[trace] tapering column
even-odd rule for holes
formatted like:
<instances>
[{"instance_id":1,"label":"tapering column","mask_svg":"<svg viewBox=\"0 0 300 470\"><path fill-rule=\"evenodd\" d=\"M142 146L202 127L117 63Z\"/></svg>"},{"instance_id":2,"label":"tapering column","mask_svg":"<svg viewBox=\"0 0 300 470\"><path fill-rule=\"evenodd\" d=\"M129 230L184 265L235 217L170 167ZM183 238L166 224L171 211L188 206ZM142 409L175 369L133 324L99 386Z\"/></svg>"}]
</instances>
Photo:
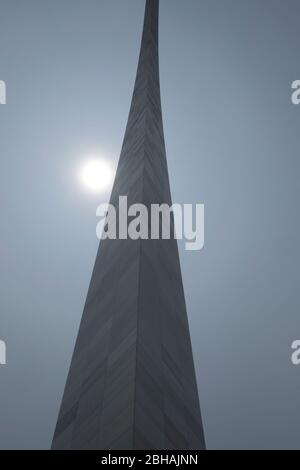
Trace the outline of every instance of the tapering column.
<instances>
[{"instance_id":1,"label":"tapering column","mask_svg":"<svg viewBox=\"0 0 300 470\"><path fill-rule=\"evenodd\" d=\"M52 449L201 449L205 447L187 316L176 240L127 240L102 240L97 255L55 431ZM128 204L142 203L148 207L154 203L166 203L171 205L171 200L162 121L159 78L158 37L159 0L147 0L140 56L131 106L121 154L110 201L118 208L119 195L128 196Z\"/></svg>"}]
</instances>

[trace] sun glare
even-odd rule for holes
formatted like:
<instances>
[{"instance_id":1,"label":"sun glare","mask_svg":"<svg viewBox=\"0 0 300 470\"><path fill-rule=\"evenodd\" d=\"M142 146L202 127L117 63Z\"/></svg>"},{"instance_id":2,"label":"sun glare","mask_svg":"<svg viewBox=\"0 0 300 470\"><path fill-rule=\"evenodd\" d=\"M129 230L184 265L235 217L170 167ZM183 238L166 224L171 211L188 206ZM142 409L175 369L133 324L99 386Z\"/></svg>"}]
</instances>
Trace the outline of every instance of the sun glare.
<instances>
[{"instance_id":1,"label":"sun glare","mask_svg":"<svg viewBox=\"0 0 300 470\"><path fill-rule=\"evenodd\" d=\"M107 189L111 186L113 177L113 172L111 167L107 161L102 158L98 157L88 158L81 166L80 171L80 179L83 186L89 191L98 193Z\"/></svg>"}]
</instances>

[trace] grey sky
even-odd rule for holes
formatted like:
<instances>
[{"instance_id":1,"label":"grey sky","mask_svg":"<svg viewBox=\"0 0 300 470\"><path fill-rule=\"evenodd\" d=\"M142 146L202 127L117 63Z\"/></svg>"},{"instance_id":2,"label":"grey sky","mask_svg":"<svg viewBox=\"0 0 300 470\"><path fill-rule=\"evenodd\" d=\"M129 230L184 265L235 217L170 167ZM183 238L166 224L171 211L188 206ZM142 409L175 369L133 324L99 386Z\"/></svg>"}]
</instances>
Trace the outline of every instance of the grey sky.
<instances>
[{"instance_id":1,"label":"grey sky","mask_svg":"<svg viewBox=\"0 0 300 470\"><path fill-rule=\"evenodd\" d=\"M198 252L186 252L180 243L182 267L207 444L209 448L300 448L300 369L291 365L291 342L300 337L299 240L299 142L300 108L291 105L290 87L293 80L300 79L299 55L300 47L299 0L161 0L160 33L161 85L165 132L173 201L180 203L204 203L206 212L205 250ZM1 212L0 259L0 338L7 343L8 365L0 368L0 448L49 448L97 248L95 211L98 204L107 201L109 194L95 196L84 192L78 183L77 169L86 154L94 151L108 157L116 166L126 125L138 58L144 8L143 0L0 0L0 79L7 83L7 105L0 107L0 208Z\"/></svg>"}]
</instances>

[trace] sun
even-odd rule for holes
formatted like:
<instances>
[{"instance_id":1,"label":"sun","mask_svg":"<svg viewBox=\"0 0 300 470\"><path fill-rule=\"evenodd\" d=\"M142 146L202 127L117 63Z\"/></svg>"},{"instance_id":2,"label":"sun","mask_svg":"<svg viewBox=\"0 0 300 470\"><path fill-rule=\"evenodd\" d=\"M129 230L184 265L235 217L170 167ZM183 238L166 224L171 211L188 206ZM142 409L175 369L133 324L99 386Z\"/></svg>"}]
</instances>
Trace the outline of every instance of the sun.
<instances>
[{"instance_id":1,"label":"sun","mask_svg":"<svg viewBox=\"0 0 300 470\"><path fill-rule=\"evenodd\" d=\"M79 173L80 180L83 187L90 192L99 193L106 190L111 186L113 178L113 172L111 167L107 161L103 158L99 157L94 157L90 158L87 158L81 165Z\"/></svg>"}]
</instances>

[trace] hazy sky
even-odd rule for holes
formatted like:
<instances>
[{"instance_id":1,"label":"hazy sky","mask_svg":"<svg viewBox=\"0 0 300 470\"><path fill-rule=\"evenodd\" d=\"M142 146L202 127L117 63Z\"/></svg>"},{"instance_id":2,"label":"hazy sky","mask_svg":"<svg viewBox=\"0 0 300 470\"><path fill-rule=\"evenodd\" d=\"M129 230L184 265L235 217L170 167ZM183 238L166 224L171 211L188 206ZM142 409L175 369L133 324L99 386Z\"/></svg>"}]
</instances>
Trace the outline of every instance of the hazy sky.
<instances>
[{"instance_id":1,"label":"hazy sky","mask_svg":"<svg viewBox=\"0 0 300 470\"><path fill-rule=\"evenodd\" d=\"M180 243L182 268L207 445L211 448L300 448L300 368L291 365L291 342L300 338L299 180L300 176L299 148L300 108L291 105L290 87L293 80L300 79L299 55L300 51L300 0L161 0L160 31L160 54L162 99L166 142L173 200L179 203L205 203L205 249L199 252L186 252ZM109 194L93 195L84 191L78 182L78 166L90 152L98 152L116 165L125 129L137 65L144 9L144 0L0 0L0 78L7 84L7 105L0 107L0 208L1 212L0 253L0 338L7 343L8 365L0 368L0 448L49 448L55 424L98 244L95 233L97 204L108 201Z\"/></svg>"}]
</instances>

